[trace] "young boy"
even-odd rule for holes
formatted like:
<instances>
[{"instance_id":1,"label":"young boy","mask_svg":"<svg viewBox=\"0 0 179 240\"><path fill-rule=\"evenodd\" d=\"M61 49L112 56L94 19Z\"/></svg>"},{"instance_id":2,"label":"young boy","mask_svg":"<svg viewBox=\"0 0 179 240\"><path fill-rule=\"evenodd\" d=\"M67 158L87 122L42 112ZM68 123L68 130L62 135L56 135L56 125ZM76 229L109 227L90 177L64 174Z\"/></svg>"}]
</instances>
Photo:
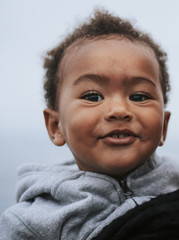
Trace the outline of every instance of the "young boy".
<instances>
[{"instance_id":1,"label":"young boy","mask_svg":"<svg viewBox=\"0 0 179 240\"><path fill-rule=\"evenodd\" d=\"M17 196L18 203L10 208L2 215L0 225L1 239L42 239L87 240L92 239L100 233L104 227L108 225L116 218L123 215L129 210L159 195L175 191L179 186L179 165L171 159L157 157L155 151L158 146L162 146L165 141L170 114L165 108L168 99L167 95L170 88L166 62L166 54L149 36L135 29L129 22L113 16L106 12L96 12L95 16L78 28L59 45L49 52L45 60L46 77L44 86L47 105L44 114L47 130L52 141L56 146L68 145L73 154L75 162L52 166L28 165L21 167L19 171L20 181Z\"/></svg>"}]
</instances>

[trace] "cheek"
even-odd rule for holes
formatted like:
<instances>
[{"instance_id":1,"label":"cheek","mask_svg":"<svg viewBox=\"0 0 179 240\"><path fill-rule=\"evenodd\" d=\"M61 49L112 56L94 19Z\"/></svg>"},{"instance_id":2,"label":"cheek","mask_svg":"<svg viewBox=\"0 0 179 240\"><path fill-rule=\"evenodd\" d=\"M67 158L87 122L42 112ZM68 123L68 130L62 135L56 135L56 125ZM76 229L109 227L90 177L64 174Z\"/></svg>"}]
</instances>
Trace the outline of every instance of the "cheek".
<instances>
[{"instance_id":1,"label":"cheek","mask_svg":"<svg viewBox=\"0 0 179 240\"><path fill-rule=\"evenodd\" d=\"M157 144L160 140L163 130L163 113L161 109L152 109L151 111L143 112L143 115L142 120L143 118L143 123L144 130L147 136Z\"/></svg>"},{"instance_id":2,"label":"cheek","mask_svg":"<svg viewBox=\"0 0 179 240\"><path fill-rule=\"evenodd\" d=\"M64 109L63 113L62 122L62 130L67 142L69 144L74 141L84 141L84 137L86 139L90 137L93 133L94 128L96 127L99 120L95 113L92 111L81 108L80 110L78 107L72 107L74 108L68 107L68 109Z\"/></svg>"}]
</instances>

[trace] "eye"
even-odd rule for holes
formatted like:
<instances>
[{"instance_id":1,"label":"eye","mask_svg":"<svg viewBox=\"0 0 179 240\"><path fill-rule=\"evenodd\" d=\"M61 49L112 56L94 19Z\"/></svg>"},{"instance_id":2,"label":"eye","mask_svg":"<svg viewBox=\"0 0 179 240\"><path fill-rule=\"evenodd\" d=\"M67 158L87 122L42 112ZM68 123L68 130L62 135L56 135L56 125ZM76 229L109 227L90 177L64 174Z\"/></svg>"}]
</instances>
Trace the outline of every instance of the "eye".
<instances>
[{"instance_id":1,"label":"eye","mask_svg":"<svg viewBox=\"0 0 179 240\"><path fill-rule=\"evenodd\" d=\"M89 92L88 92L84 94L83 95L81 98L87 100L87 101L96 102L102 101L104 99L102 95L99 93L95 91L91 91Z\"/></svg>"},{"instance_id":2,"label":"eye","mask_svg":"<svg viewBox=\"0 0 179 240\"><path fill-rule=\"evenodd\" d=\"M137 93L135 93L130 96L129 99L136 102L141 102L145 101L149 99L151 99L153 98L149 95L145 93L141 92Z\"/></svg>"}]
</instances>

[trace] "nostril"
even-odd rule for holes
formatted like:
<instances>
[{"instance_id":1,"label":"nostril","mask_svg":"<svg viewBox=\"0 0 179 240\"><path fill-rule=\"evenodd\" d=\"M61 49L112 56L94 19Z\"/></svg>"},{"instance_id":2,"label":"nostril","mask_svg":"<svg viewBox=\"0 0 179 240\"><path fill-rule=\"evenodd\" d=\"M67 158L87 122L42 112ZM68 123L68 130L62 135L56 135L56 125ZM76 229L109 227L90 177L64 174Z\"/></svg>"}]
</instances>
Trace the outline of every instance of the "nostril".
<instances>
[{"instance_id":1,"label":"nostril","mask_svg":"<svg viewBox=\"0 0 179 240\"><path fill-rule=\"evenodd\" d=\"M117 100L110 102L106 107L105 111L104 116L107 121L113 121L120 120L130 121L133 117L133 112L130 105L128 103L121 100L115 101Z\"/></svg>"},{"instance_id":2,"label":"nostril","mask_svg":"<svg viewBox=\"0 0 179 240\"><path fill-rule=\"evenodd\" d=\"M110 119L117 119L117 117L115 116L110 116Z\"/></svg>"},{"instance_id":3,"label":"nostril","mask_svg":"<svg viewBox=\"0 0 179 240\"><path fill-rule=\"evenodd\" d=\"M119 114L115 113L117 114L108 114L108 116L106 116L106 120L111 121L118 120L123 121L121 120L130 121L132 118L132 114L128 113L127 115L127 113L125 114L117 113Z\"/></svg>"},{"instance_id":4,"label":"nostril","mask_svg":"<svg viewBox=\"0 0 179 240\"><path fill-rule=\"evenodd\" d=\"M122 118L124 119L131 119L131 115L127 115Z\"/></svg>"}]
</instances>

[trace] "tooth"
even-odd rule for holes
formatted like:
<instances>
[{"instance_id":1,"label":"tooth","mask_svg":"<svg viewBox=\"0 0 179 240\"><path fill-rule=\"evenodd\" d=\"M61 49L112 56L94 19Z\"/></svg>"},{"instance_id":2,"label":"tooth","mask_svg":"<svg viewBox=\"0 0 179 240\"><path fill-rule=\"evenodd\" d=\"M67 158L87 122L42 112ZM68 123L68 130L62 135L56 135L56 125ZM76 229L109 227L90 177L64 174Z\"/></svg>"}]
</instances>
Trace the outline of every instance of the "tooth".
<instances>
[{"instance_id":1,"label":"tooth","mask_svg":"<svg viewBox=\"0 0 179 240\"><path fill-rule=\"evenodd\" d=\"M125 135L123 134L119 134L118 137L121 138L125 137Z\"/></svg>"},{"instance_id":2,"label":"tooth","mask_svg":"<svg viewBox=\"0 0 179 240\"><path fill-rule=\"evenodd\" d=\"M111 137L115 138L118 138L118 135L116 134Z\"/></svg>"}]
</instances>

